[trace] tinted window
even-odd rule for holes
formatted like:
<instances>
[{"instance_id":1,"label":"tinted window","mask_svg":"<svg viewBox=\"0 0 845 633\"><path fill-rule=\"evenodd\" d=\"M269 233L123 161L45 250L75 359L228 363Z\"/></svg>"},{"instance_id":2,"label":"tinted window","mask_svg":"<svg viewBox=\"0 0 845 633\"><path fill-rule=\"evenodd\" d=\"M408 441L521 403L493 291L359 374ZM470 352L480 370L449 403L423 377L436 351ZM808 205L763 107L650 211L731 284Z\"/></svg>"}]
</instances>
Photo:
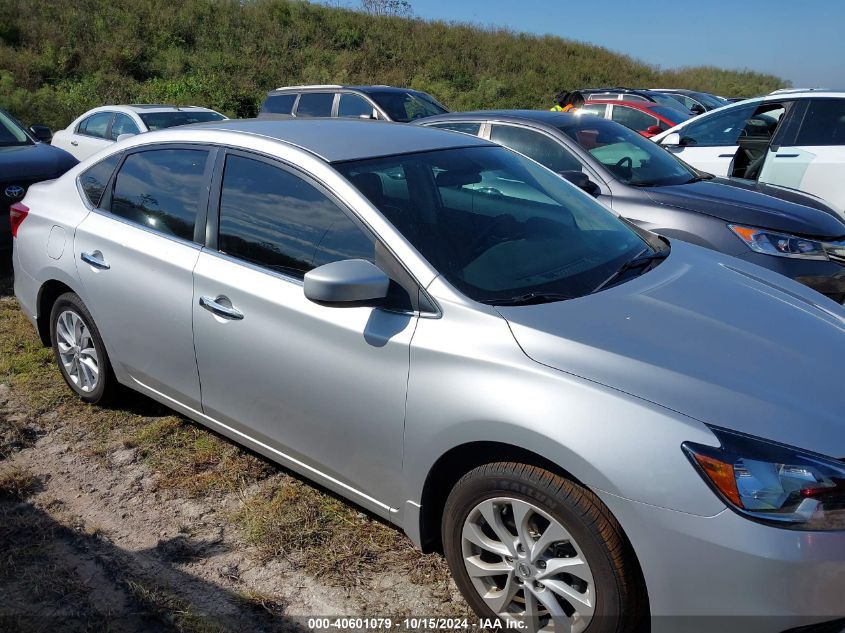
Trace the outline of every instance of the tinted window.
<instances>
[{"instance_id":1,"label":"tinted window","mask_svg":"<svg viewBox=\"0 0 845 633\"><path fill-rule=\"evenodd\" d=\"M582 167L581 163L573 156L558 142L542 133L514 126L494 124L491 130L491 140L525 155L556 172L567 171L581 171Z\"/></svg>"},{"instance_id":2,"label":"tinted window","mask_svg":"<svg viewBox=\"0 0 845 633\"><path fill-rule=\"evenodd\" d=\"M173 112L144 113L138 114L147 127L149 131L197 123L224 120L224 116L216 112L210 111L175 111Z\"/></svg>"},{"instance_id":3,"label":"tinted window","mask_svg":"<svg viewBox=\"0 0 845 633\"><path fill-rule=\"evenodd\" d=\"M297 96L294 92L293 94L269 95L265 100L261 108L261 113L276 114L283 114L290 115Z\"/></svg>"},{"instance_id":4,"label":"tinted window","mask_svg":"<svg viewBox=\"0 0 845 633\"><path fill-rule=\"evenodd\" d=\"M338 113L338 117L372 117L374 113L374 108L369 102L359 96L351 94L341 94L339 98Z\"/></svg>"},{"instance_id":5,"label":"tinted window","mask_svg":"<svg viewBox=\"0 0 845 633\"><path fill-rule=\"evenodd\" d=\"M79 133L100 138L106 138L107 127L112 117L112 112L102 112L92 115L81 122L77 129Z\"/></svg>"},{"instance_id":6,"label":"tinted window","mask_svg":"<svg viewBox=\"0 0 845 633\"><path fill-rule=\"evenodd\" d=\"M330 117L334 98L334 93L303 93L300 97L295 114L300 117Z\"/></svg>"},{"instance_id":7,"label":"tinted window","mask_svg":"<svg viewBox=\"0 0 845 633\"><path fill-rule=\"evenodd\" d=\"M448 111L435 101L431 96L421 92L409 91L384 91L382 92L368 92L369 96L386 112L392 121L407 122L419 118L438 115Z\"/></svg>"},{"instance_id":8,"label":"tinted window","mask_svg":"<svg viewBox=\"0 0 845 633\"><path fill-rule=\"evenodd\" d=\"M685 127L680 132L682 144L691 145L716 146L728 146L735 145L740 134L745 127L747 121L754 113L757 108L757 103L733 108L697 119Z\"/></svg>"},{"instance_id":9,"label":"tinted window","mask_svg":"<svg viewBox=\"0 0 845 633\"><path fill-rule=\"evenodd\" d=\"M319 265L345 259L358 258L374 261L374 242L333 202L319 190L296 175L263 162L237 156L228 156L226 162L221 193L218 248L223 252L271 269L298 277Z\"/></svg>"},{"instance_id":10,"label":"tinted window","mask_svg":"<svg viewBox=\"0 0 845 633\"><path fill-rule=\"evenodd\" d=\"M639 131L645 131L649 126L658 125L658 119L646 113L636 109L618 105L614 105L611 116L612 120L632 129Z\"/></svg>"},{"instance_id":11,"label":"tinted window","mask_svg":"<svg viewBox=\"0 0 845 633\"><path fill-rule=\"evenodd\" d=\"M139 130L137 126L129 116L121 113L116 113L112 126L110 136L111 140L116 140L122 134L138 134Z\"/></svg>"},{"instance_id":12,"label":"tinted window","mask_svg":"<svg viewBox=\"0 0 845 633\"><path fill-rule=\"evenodd\" d=\"M642 238L601 204L575 190L562 179L523 157L498 146L443 150L344 163L336 166L396 227L448 281L474 300L496 303L529 293L561 293L570 297L588 294L617 270L621 264L648 247ZM386 191L389 179L403 180L411 194L409 201L392 196Z\"/></svg>"},{"instance_id":13,"label":"tinted window","mask_svg":"<svg viewBox=\"0 0 845 633\"><path fill-rule=\"evenodd\" d=\"M604 104L587 104L578 108L578 113L593 114L598 115L602 117L605 115L607 106Z\"/></svg>"},{"instance_id":14,"label":"tinted window","mask_svg":"<svg viewBox=\"0 0 845 633\"><path fill-rule=\"evenodd\" d=\"M431 127L469 134L475 136L477 136L480 130L481 125L480 123L460 122L449 122L447 123L438 123L431 125Z\"/></svg>"},{"instance_id":15,"label":"tinted window","mask_svg":"<svg viewBox=\"0 0 845 633\"><path fill-rule=\"evenodd\" d=\"M678 124L691 118L691 114L680 110L659 105L656 105L651 108L653 112L676 124Z\"/></svg>"},{"instance_id":16,"label":"tinted window","mask_svg":"<svg viewBox=\"0 0 845 633\"><path fill-rule=\"evenodd\" d=\"M558 126L561 130L603 165L616 178L627 184L646 186L676 185L688 182L696 175L688 166L665 149L635 132L614 122L594 117L573 117L571 121Z\"/></svg>"},{"instance_id":17,"label":"tinted window","mask_svg":"<svg viewBox=\"0 0 845 633\"><path fill-rule=\"evenodd\" d=\"M106 186L110 178L121 158L122 154L120 152L107 158L82 173L79 178L83 190L90 203L96 208L99 204Z\"/></svg>"},{"instance_id":18,"label":"tinted window","mask_svg":"<svg viewBox=\"0 0 845 633\"><path fill-rule=\"evenodd\" d=\"M845 145L845 99L833 99L829 100L812 100L804 117L797 138L796 145L805 146Z\"/></svg>"},{"instance_id":19,"label":"tinted window","mask_svg":"<svg viewBox=\"0 0 845 633\"><path fill-rule=\"evenodd\" d=\"M162 149L137 152L127 157L116 177L111 209L113 214L130 220L142 226L187 240L193 240L194 225L199 202L202 196L204 182L203 178L208 152L199 150L177 149Z\"/></svg>"}]
</instances>

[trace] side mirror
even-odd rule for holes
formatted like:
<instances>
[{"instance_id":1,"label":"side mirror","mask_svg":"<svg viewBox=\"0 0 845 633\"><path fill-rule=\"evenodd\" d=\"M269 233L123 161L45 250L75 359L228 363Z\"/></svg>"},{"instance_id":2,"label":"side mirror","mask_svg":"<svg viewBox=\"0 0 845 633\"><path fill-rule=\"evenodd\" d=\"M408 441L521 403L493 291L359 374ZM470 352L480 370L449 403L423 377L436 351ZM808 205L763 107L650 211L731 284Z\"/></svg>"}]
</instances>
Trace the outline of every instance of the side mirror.
<instances>
[{"instance_id":1,"label":"side mirror","mask_svg":"<svg viewBox=\"0 0 845 633\"><path fill-rule=\"evenodd\" d=\"M703 113L707 111L705 109L702 105L698 104L694 104L689 108L691 112L695 115L699 115Z\"/></svg>"},{"instance_id":2,"label":"side mirror","mask_svg":"<svg viewBox=\"0 0 845 633\"><path fill-rule=\"evenodd\" d=\"M30 131L35 137L38 141L46 143L50 143L52 139L53 135L52 131L49 127L42 125L34 125L30 127Z\"/></svg>"},{"instance_id":3,"label":"side mirror","mask_svg":"<svg viewBox=\"0 0 845 633\"><path fill-rule=\"evenodd\" d=\"M306 298L316 303L336 307L373 305L387 296L390 281L387 275L372 263L362 259L350 259L330 263L316 268L306 273L304 277L304 293Z\"/></svg>"},{"instance_id":4,"label":"side mirror","mask_svg":"<svg viewBox=\"0 0 845 633\"><path fill-rule=\"evenodd\" d=\"M575 170L558 171L559 175L574 185L593 196L597 197L600 193L600 187L594 182L590 180L588 176L584 172Z\"/></svg>"},{"instance_id":5,"label":"side mirror","mask_svg":"<svg viewBox=\"0 0 845 633\"><path fill-rule=\"evenodd\" d=\"M660 141L661 145L672 146L679 146L681 143L681 138L679 133L676 132L669 134Z\"/></svg>"},{"instance_id":6,"label":"side mirror","mask_svg":"<svg viewBox=\"0 0 845 633\"><path fill-rule=\"evenodd\" d=\"M653 136L659 134L663 131L660 127L659 125L650 125L645 131L645 133L651 136Z\"/></svg>"},{"instance_id":7,"label":"side mirror","mask_svg":"<svg viewBox=\"0 0 845 633\"><path fill-rule=\"evenodd\" d=\"M116 143L121 141L132 137L136 135L133 133L124 133L119 135L116 139Z\"/></svg>"}]
</instances>

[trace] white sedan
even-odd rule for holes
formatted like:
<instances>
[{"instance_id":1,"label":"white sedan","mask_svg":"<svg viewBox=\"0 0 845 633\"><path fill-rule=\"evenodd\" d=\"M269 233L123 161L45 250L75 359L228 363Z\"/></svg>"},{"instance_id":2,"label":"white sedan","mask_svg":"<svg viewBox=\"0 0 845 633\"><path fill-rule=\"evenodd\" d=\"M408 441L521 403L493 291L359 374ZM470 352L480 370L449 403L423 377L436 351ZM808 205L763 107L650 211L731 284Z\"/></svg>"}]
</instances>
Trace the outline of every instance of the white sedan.
<instances>
[{"instance_id":1,"label":"white sedan","mask_svg":"<svg viewBox=\"0 0 845 633\"><path fill-rule=\"evenodd\" d=\"M796 189L813 194L825 200L845 216L845 180L841 177L845 170L845 92L816 90L780 90L764 97L746 100L708 112L668 130L652 138L689 164L701 170L720 176L732 176Z\"/></svg>"},{"instance_id":2,"label":"white sedan","mask_svg":"<svg viewBox=\"0 0 845 633\"><path fill-rule=\"evenodd\" d=\"M57 131L53 136L52 145L65 150L81 161L110 145L121 137L188 124L224 120L228 117L210 109L192 106L153 105L114 105L98 107L88 111L76 119L65 129Z\"/></svg>"}]
</instances>

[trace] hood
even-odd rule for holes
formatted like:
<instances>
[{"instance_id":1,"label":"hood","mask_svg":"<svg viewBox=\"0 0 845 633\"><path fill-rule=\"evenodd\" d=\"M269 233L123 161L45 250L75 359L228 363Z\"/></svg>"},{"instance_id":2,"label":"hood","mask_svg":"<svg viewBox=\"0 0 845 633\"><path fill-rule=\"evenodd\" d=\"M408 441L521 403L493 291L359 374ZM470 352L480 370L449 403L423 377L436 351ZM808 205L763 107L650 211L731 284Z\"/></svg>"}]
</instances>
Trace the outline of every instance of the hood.
<instances>
[{"instance_id":1,"label":"hood","mask_svg":"<svg viewBox=\"0 0 845 633\"><path fill-rule=\"evenodd\" d=\"M647 196L657 203L717 217L728 222L781 231L806 236L837 238L845 236L845 224L833 214L797 203L794 195L772 195L784 191L774 187L765 190L740 186L727 179L714 179L685 184L642 188Z\"/></svg>"},{"instance_id":2,"label":"hood","mask_svg":"<svg viewBox=\"0 0 845 633\"><path fill-rule=\"evenodd\" d=\"M79 162L72 155L61 149L42 143L37 143L31 145L4 147L0 147L0 180L20 179L29 181L40 179L57 178Z\"/></svg>"},{"instance_id":3,"label":"hood","mask_svg":"<svg viewBox=\"0 0 845 633\"><path fill-rule=\"evenodd\" d=\"M784 277L736 259L674 240L670 256L656 268L630 281L589 296L548 304L496 308L508 322L515 338L526 355L538 363L620 390L707 423L816 451L837 458L845 458L845 400L842 389L845 354L845 308Z\"/></svg>"}]
</instances>

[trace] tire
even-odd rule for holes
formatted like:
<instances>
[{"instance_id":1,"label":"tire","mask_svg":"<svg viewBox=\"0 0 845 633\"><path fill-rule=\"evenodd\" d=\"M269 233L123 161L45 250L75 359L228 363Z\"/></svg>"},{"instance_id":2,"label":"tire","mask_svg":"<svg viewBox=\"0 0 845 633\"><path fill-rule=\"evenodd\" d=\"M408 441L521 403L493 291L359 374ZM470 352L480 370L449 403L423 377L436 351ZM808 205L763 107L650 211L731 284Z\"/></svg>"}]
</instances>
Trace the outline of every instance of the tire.
<instances>
[{"instance_id":1,"label":"tire","mask_svg":"<svg viewBox=\"0 0 845 633\"><path fill-rule=\"evenodd\" d=\"M84 401L91 404L104 404L116 392L117 385L102 338L90 313L76 293L68 292L58 297L53 306L50 317L50 335L55 359L63 378L70 388Z\"/></svg>"},{"instance_id":2,"label":"tire","mask_svg":"<svg viewBox=\"0 0 845 633\"><path fill-rule=\"evenodd\" d=\"M522 622L523 630L541 630L555 621L550 614L567 622L561 622L564 631L570 624L574 633L627 633L647 630L647 597L637 561L619 525L598 497L578 484L543 469L518 463L501 462L481 466L464 475L452 489L445 505L441 533L445 553L456 584L474 611L482 618L514 619Z\"/></svg>"}]
</instances>

